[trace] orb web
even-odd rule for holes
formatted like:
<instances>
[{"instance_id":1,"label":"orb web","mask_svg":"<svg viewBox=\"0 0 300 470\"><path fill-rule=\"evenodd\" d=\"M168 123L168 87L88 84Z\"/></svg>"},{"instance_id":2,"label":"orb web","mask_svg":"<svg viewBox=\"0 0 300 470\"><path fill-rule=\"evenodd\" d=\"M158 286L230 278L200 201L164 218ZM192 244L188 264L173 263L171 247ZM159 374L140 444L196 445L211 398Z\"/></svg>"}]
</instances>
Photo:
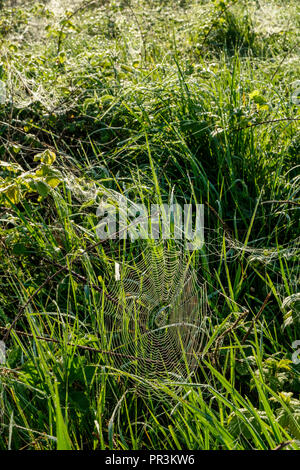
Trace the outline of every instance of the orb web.
<instances>
[{"instance_id":1,"label":"orb web","mask_svg":"<svg viewBox=\"0 0 300 470\"><path fill-rule=\"evenodd\" d=\"M143 251L140 260L131 265L122 265L120 271L120 280L112 282L108 289L111 297L118 301L105 300L103 326L100 336L104 342L103 346L114 353L109 357L113 366L127 373L143 378L147 382L151 381L180 382L186 379L196 368L204 347L208 340L207 316L207 296L205 283L199 284L196 273L190 263L190 258L184 249L154 243Z\"/></svg>"}]
</instances>

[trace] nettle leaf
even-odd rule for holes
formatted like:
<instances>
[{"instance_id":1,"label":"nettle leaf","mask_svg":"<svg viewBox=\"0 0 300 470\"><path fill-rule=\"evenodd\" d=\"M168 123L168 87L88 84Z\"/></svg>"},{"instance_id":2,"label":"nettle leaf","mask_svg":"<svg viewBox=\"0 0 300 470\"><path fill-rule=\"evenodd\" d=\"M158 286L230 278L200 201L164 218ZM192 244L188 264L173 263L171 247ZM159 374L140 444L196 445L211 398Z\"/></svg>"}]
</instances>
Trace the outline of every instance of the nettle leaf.
<instances>
[{"instance_id":1,"label":"nettle leaf","mask_svg":"<svg viewBox=\"0 0 300 470\"><path fill-rule=\"evenodd\" d=\"M12 172L17 173L24 170L22 168L19 164L15 163L0 161L0 167L4 168L4 169Z\"/></svg>"},{"instance_id":2,"label":"nettle leaf","mask_svg":"<svg viewBox=\"0 0 300 470\"><path fill-rule=\"evenodd\" d=\"M249 94L250 99L254 101L259 109L268 109L268 105L266 100L263 95L260 94L259 90L255 90Z\"/></svg>"},{"instance_id":3,"label":"nettle leaf","mask_svg":"<svg viewBox=\"0 0 300 470\"><path fill-rule=\"evenodd\" d=\"M300 322L300 293L295 293L297 294L292 294L292 295L285 298L282 304L282 308L285 310L289 306L289 310L284 313L283 322L283 328L285 328L289 326L298 326Z\"/></svg>"},{"instance_id":4,"label":"nettle leaf","mask_svg":"<svg viewBox=\"0 0 300 470\"><path fill-rule=\"evenodd\" d=\"M0 193L8 198L10 202L14 204L18 204L20 200L20 189L18 184L13 184L13 185L6 187L4 187L0 188Z\"/></svg>"},{"instance_id":5,"label":"nettle leaf","mask_svg":"<svg viewBox=\"0 0 300 470\"><path fill-rule=\"evenodd\" d=\"M240 436L241 434L247 439L251 439L252 435L251 430L251 426L258 432L260 432L262 427L263 423L268 423L268 418L266 412L255 409L256 416L244 407L238 410L240 413L233 412L229 415L227 424L229 432L236 437Z\"/></svg>"},{"instance_id":6,"label":"nettle leaf","mask_svg":"<svg viewBox=\"0 0 300 470\"><path fill-rule=\"evenodd\" d=\"M51 188L55 188L56 187L61 183L61 180L59 178L53 177L48 177L47 179L46 177L46 182Z\"/></svg>"},{"instance_id":7,"label":"nettle leaf","mask_svg":"<svg viewBox=\"0 0 300 470\"><path fill-rule=\"evenodd\" d=\"M21 148L19 145L12 145L11 148L12 151L16 154L20 152Z\"/></svg>"},{"instance_id":8,"label":"nettle leaf","mask_svg":"<svg viewBox=\"0 0 300 470\"><path fill-rule=\"evenodd\" d=\"M35 171L36 176L41 177L53 177L57 178L61 180L61 178L62 176L60 171L49 166L45 164L43 164Z\"/></svg>"},{"instance_id":9,"label":"nettle leaf","mask_svg":"<svg viewBox=\"0 0 300 470\"><path fill-rule=\"evenodd\" d=\"M49 188L47 184L41 181L36 181L35 183L37 192L40 196L45 197L47 196L49 192Z\"/></svg>"},{"instance_id":10,"label":"nettle leaf","mask_svg":"<svg viewBox=\"0 0 300 470\"><path fill-rule=\"evenodd\" d=\"M283 320L283 328L287 328L288 326L292 326L294 322L293 313L293 312L294 311L290 310L284 315Z\"/></svg>"},{"instance_id":11,"label":"nettle leaf","mask_svg":"<svg viewBox=\"0 0 300 470\"><path fill-rule=\"evenodd\" d=\"M28 187L31 192L37 192L40 196L45 197L48 195L50 189L47 184L42 181L38 179L34 179L32 178L31 180L26 182L27 189Z\"/></svg>"},{"instance_id":12,"label":"nettle leaf","mask_svg":"<svg viewBox=\"0 0 300 470\"><path fill-rule=\"evenodd\" d=\"M281 398L283 398L289 409L281 408L277 411L276 421L294 437L300 440L300 401L292 398L293 393L281 393Z\"/></svg>"},{"instance_id":13,"label":"nettle leaf","mask_svg":"<svg viewBox=\"0 0 300 470\"><path fill-rule=\"evenodd\" d=\"M35 154L34 161L38 161L39 160L43 163L47 165L52 165L56 159L56 154L48 149L43 152L36 155Z\"/></svg>"},{"instance_id":14,"label":"nettle leaf","mask_svg":"<svg viewBox=\"0 0 300 470\"><path fill-rule=\"evenodd\" d=\"M249 98L255 100L256 97L259 96L259 90L255 90L250 93L249 94Z\"/></svg>"},{"instance_id":15,"label":"nettle leaf","mask_svg":"<svg viewBox=\"0 0 300 470\"><path fill-rule=\"evenodd\" d=\"M284 388L286 389L299 390L300 380L295 376L293 372L293 368L291 367L292 361L288 359L284 359L278 360L274 358L270 357L265 360L263 364L262 369L254 371L258 379L262 375L264 383L277 392L281 392ZM251 386L253 387L254 383L251 379Z\"/></svg>"}]
</instances>

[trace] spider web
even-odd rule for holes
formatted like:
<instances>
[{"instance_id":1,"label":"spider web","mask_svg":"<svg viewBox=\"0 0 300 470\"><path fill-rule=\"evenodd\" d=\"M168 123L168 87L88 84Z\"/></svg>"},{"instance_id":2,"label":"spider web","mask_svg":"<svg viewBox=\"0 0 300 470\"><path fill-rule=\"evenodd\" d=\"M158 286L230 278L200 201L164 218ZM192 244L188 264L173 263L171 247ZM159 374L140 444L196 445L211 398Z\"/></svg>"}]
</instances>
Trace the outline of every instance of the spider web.
<instances>
[{"instance_id":1,"label":"spider web","mask_svg":"<svg viewBox=\"0 0 300 470\"><path fill-rule=\"evenodd\" d=\"M127 373L136 375L148 380L176 382L185 380L195 369L208 338L207 296L205 283L199 284L188 254L178 246L169 246L161 242L147 245L139 260L132 265L121 267L120 281L113 281L109 287L110 296L117 298L117 304L109 300L105 300L103 323L101 335L103 346L114 352L110 359L113 366Z\"/></svg>"}]
</instances>

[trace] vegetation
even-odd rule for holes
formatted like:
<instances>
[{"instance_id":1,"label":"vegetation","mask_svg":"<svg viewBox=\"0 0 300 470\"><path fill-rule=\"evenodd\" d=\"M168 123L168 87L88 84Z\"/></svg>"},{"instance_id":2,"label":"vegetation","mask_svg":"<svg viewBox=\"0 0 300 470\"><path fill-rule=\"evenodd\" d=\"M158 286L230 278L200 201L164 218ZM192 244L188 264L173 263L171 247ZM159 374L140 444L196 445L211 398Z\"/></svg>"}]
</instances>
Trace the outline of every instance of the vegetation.
<instances>
[{"instance_id":1,"label":"vegetation","mask_svg":"<svg viewBox=\"0 0 300 470\"><path fill-rule=\"evenodd\" d=\"M10 2L3 0L0 7L1 80L0 129L0 334L6 345L6 361L0 365L0 449L277 449L300 449L300 367L294 342L300 339L300 327L298 282L299 230L299 102L296 82L299 75L299 6L296 0L261 0L210 1L200 0L118 0L71 2ZM195 373L183 384L150 383L146 393L138 394L136 384L144 379L114 368L108 353L101 350L98 329L107 287L114 272L114 261L132 263L144 244L138 241L110 240L100 244L96 234L97 208L102 198L113 191L137 203L178 202L205 204L205 249L190 253L191 262L207 286L208 308L211 313L211 339Z\"/></svg>"}]
</instances>

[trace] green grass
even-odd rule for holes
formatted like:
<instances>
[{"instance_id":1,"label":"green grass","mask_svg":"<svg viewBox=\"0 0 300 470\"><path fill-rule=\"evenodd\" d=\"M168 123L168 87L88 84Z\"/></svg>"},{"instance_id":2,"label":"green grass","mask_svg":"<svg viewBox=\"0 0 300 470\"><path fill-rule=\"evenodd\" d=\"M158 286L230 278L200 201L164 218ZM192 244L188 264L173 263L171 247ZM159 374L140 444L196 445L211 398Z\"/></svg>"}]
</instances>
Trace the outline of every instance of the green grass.
<instances>
[{"instance_id":1,"label":"green grass","mask_svg":"<svg viewBox=\"0 0 300 470\"><path fill-rule=\"evenodd\" d=\"M9 7L8 2L0 2L0 78L6 85L7 99L0 108L0 338L12 327L7 341L6 362L0 366L0 449L276 449L300 449L300 366L292 362L293 342L300 339L299 294L299 106L292 99L299 73L299 8L297 0L271 0L223 2L155 0L144 2L124 0L107 2L102 6L77 2L71 7L51 11L51 3ZM98 222L96 210L103 195L122 195L136 203L180 202L205 204L205 248L191 257L199 278L206 282L211 325L210 341L194 375L183 384L149 383L143 393L137 393L145 378L116 369L109 353L101 351L104 339L97 336L105 307L105 290L114 274L114 261L132 264L144 244L110 240L99 245L95 229Z\"/></svg>"}]
</instances>

